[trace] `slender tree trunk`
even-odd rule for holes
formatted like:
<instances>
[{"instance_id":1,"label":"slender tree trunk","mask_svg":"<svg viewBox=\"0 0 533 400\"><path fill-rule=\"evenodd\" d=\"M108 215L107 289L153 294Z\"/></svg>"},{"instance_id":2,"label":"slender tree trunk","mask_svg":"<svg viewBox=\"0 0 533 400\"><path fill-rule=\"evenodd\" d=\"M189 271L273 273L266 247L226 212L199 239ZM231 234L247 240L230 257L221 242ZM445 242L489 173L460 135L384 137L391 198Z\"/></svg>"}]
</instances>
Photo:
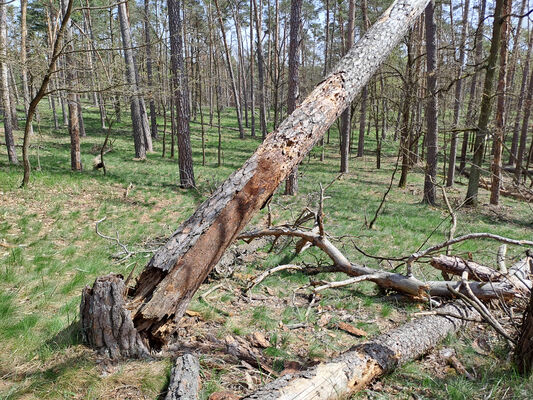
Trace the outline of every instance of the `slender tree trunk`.
<instances>
[{"instance_id":1,"label":"slender tree trunk","mask_svg":"<svg viewBox=\"0 0 533 400\"><path fill-rule=\"evenodd\" d=\"M510 152L509 164L513 166L516 162L516 156L518 148L518 144L520 136L520 126L521 114L523 107L524 100L527 84L529 74L529 70L531 62L531 53L533 46L533 35L531 32L529 42L524 64L522 78L518 100L512 138Z\"/></svg>"},{"instance_id":2,"label":"slender tree trunk","mask_svg":"<svg viewBox=\"0 0 533 400\"><path fill-rule=\"evenodd\" d=\"M81 171L82 169L80 143L80 117L78 96L73 90L71 86L77 82L77 78L72 55L74 48L72 41L73 37L72 30L72 24L69 24L66 29L66 44L64 61L67 66L66 73L66 78L69 87L67 95L68 107L68 117L70 140L71 166L72 171ZM62 13L64 19L65 17L67 8L67 4L66 0L62 0Z\"/></svg>"},{"instance_id":3,"label":"slender tree trunk","mask_svg":"<svg viewBox=\"0 0 533 400\"><path fill-rule=\"evenodd\" d=\"M480 3L478 7L478 26L475 35L475 51L474 60L476 67L476 69L472 78L469 95L469 101L465 120L468 127L474 127L474 121L473 112L476 101L477 86L480 73L479 71L483 56L483 32L486 4L486 0L480 0ZM459 170L463 172L466 166L466 157L468 149L469 137L469 133L466 129L463 135Z\"/></svg>"},{"instance_id":4,"label":"slender tree trunk","mask_svg":"<svg viewBox=\"0 0 533 400\"><path fill-rule=\"evenodd\" d=\"M150 130L151 138L157 139L157 119L154 95L153 80L152 57L152 50L150 28L150 22L149 18L150 14L149 0L144 0L144 21L145 47L147 83L150 94L149 106L150 112Z\"/></svg>"},{"instance_id":5,"label":"slender tree trunk","mask_svg":"<svg viewBox=\"0 0 533 400\"><path fill-rule=\"evenodd\" d=\"M3 107L4 119L4 133L9 163L17 165L18 161L16 153L13 132L11 106L9 90L7 58L7 3L2 2L0 5L0 81L1 98Z\"/></svg>"},{"instance_id":6,"label":"slender tree trunk","mask_svg":"<svg viewBox=\"0 0 533 400\"><path fill-rule=\"evenodd\" d=\"M302 0L291 0L290 25L290 34L289 55L288 64L289 62L288 81L287 108L288 115L292 114L296 108L299 95L299 63L298 50L300 41L299 36L301 17ZM286 180L285 193L287 195L295 195L298 190L298 166L296 166Z\"/></svg>"},{"instance_id":7,"label":"slender tree trunk","mask_svg":"<svg viewBox=\"0 0 533 400\"><path fill-rule=\"evenodd\" d=\"M407 177L410 166L410 146L411 138L410 117L411 102L413 86L412 80L413 46L413 40L414 32L411 31L407 40L407 56L406 69L404 81L400 131L401 133L400 142L402 162L401 169L401 174L398 186L401 188L405 188L407 181Z\"/></svg>"},{"instance_id":8,"label":"slender tree trunk","mask_svg":"<svg viewBox=\"0 0 533 400\"><path fill-rule=\"evenodd\" d=\"M409 28L427 4L426 0L401 0L394 3L360 41L347 54L328 77L318 85L300 105L259 147L253 155L218 188L154 255L139 277L135 288L129 291L125 304L118 305L118 311L113 307L113 316L125 309L129 312L137 333L125 344L132 344L126 349L118 348L126 354L140 354L142 349L137 339L145 339L151 348L157 348L166 343L170 335L175 332L191 298L232 241L271 196L279 185L312 148L345 108L352 102ZM98 333L107 332L111 337L115 326L102 327L101 331L93 322L103 321L106 315L82 313L82 324L86 337L99 337ZM82 297L82 305L89 304L93 301L94 290L86 288ZM99 347L105 351L106 344L102 343ZM103 307L100 311L110 313L109 306L107 312Z\"/></svg>"},{"instance_id":9,"label":"slender tree trunk","mask_svg":"<svg viewBox=\"0 0 533 400\"><path fill-rule=\"evenodd\" d=\"M478 193L480 175L484 153L486 137L488 133L487 129L491 111L494 79L500 42L500 34L502 22L501 18L503 5L504 0L496 0L490 52L487 62L487 67L477 129L475 137L474 154L472 165L470 171L466 200L466 204L473 205L477 205L478 201L477 197Z\"/></svg>"},{"instance_id":10,"label":"slender tree trunk","mask_svg":"<svg viewBox=\"0 0 533 400\"><path fill-rule=\"evenodd\" d=\"M182 52L183 51L181 19L181 0L168 0L169 29L170 33L171 61L172 76L174 83L174 95L177 114L177 120L178 158L180 173L180 186L184 188L193 188L195 184L189 126L190 120L190 112L187 77L184 64Z\"/></svg>"},{"instance_id":11,"label":"slender tree trunk","mask_svg":"<svg viewBox=\"0 0 533 400\"><path fill-rule=\"evenodd\" d=\"M257 54L258 68L259 100L260 116L260 123L263 141L266 137L267 133L266 110L265 81L263 52L261 34L262 20L260 11L257 5L257 0L253 0L254 10L254 16L256 29L257 45L256 50Z\"/></svg>"},{"instance_id":12,"label":"slender tree trunk","mask_svg":"<svg viewBox=\"0 0 533 400\"><path fill-rule=\"evenodd\" d=\"M27 47L26 43L27 39L27 8L28 0L21 0L21 53L20 58L21 66L22 84L24 103L24 107L26 118L27 118L30 101L30 93L28 84L27 61ZM55 107L53 95L50 95L51 103L54 119L54 125L56 129L58 128L57 123L57 116L55 112ZM29 131L29 135L32 136L33 134L33 127L30 123Z\"/></svg>"},{"instance_id":13,"label":"slender tree trunk","mask_svg":"<svg viewBox=\"0 0 533 400\"><path fill-rule=\"evenodd\" d=\"M133 133L135 149L135 157L139 159L145 159L147 149L145 139L145 134L143 124L142 110L140 100L139 89L136 74L135 64L132 47L131 32L127 14L126 3L118 3L118 13L122 38L126 68L126 76L130 92L130 98L131 116L133 127Z\"/></svg>"},{"instance_id":14,"label":"slender tree trunk","mask_svg":"<svg viewBox=\"0 0 533 400\"><path fill-rule=\"evenodd\" d=\"M224 46L225 54L229 76L230 78L232 90L235 106L238 124L240 138L244 140L244 130L242 122L241 109L237 86L234 74L231 57L230 51L228 47L224 25L221 12L217 0L214 1L217 11L218 18L221 32L222 39Z\"/></svg>"},{"instance_id":15,"label":"slender tree trunk","mask_svg":"<svg viewBox=\"0 0 533 400\"><path fill-rule=\"evenodd\" d=\"M515 178L515 182L519 185L522 173L522 169L523 161L525 153L527 138L529 127L529 120L531 111L533 95L533 68L530 68L531 72L529 80L529 84L525 103L523 119L519 145L516 159Z\"/></svg>"},{"instance_id":16,"label":"slender tree trunk","mask_svg":"<svg viewBox=\"0 0 533 400\"><path fill-rule=\"evenodd\" d=\"M363 157L364 153L364 145L365 129L366 115L367 105L368 91L366 87L362 90L361 103L359 126L359 132L357 150L357 157ZM370 22L368 18L367 0L361 0L361 9L363 21L363 32L366 32L370 26Z\"/></svg>"},{"instance_id":17,"label":"slender tree trunk","mask_svg":"<svg viewBox=\"0 0 533 400\"><path fill-rule=\"evenodd\" d=\"M426 146L427 150L423 201L431 205L436 205L436 181L438 156L438 105L437 82L437 39L436 34L437 28L434 16L434 1L432 0L428 5L425 11L425 26L427 59L427 84L428 98L426 108L427 131L426 136Z\"/></svg>"},{"instance_id":18,"label":"slender tree trunk","mask_svg":"<svg viewBox=\"0 0 533 400\"><path fill-rule=\"evenodd\" d=\"M341 155L340 168L340 173L347 173L349 170L349 154L351 130L351 107L347 107L342 114L340 128L341 126L340 139L340 151ZM348 23L345 39L346 43L345 54L349 51L353 44L355 24L355 0L349 0Z\"/></svg>"},{"instance_id":19,"label":"slender tree trunk","mask_svg":"<svg viewBox=\"0 0 533 400\"><path fill-rule=\"evenodd\" d=\"M464 68L465 56L465 49L469 23L468 18L470 0L464 0L463 9L463 15L461 31L461 39L459 53L459 63L457 71L457 78L455 85L454 110L452 128L452 135L450 145L450 150L448 166L446 186L449 187L454 186L457 148L457 132L454 130L458 128L463 95L463 80L462 76Z\"/></svg>"},{"instance_id":20,"label":"slender tree trunk","mask_svg":"<svg viewBox=\"0 0 533 400\"><path fill-rule=\"evenodd\" d=\"M254 9L253 4L253 0L250 0L249 33L250 37L249 56L250 90L250 96L251 118L251 137L255 138L256 135L255 130L255 106L254 83L254 56L253 52L254 46L254 24L253 11Z\"/></svg>"},{"instance_id":21,"label":"slender tree trunk","mask_svg":"<svg viewBox=\"0 0 533 400\"><path fill-rule=\"evenodd\" d=\"M507 49L509 24L510 16L503 17L500 35L500 65L497 89L497 105L495 123L495 130L493 146L493 159L491 169L492 173L491 178L491 189L490 204L499 205L499 196L501 180L502 155L505 125L504 117L505 111L505 102L507 63L507 59L508 53ZM511 0L504 0L504 15L509 15L511 12Z\"/></svg>"}]
</instances>

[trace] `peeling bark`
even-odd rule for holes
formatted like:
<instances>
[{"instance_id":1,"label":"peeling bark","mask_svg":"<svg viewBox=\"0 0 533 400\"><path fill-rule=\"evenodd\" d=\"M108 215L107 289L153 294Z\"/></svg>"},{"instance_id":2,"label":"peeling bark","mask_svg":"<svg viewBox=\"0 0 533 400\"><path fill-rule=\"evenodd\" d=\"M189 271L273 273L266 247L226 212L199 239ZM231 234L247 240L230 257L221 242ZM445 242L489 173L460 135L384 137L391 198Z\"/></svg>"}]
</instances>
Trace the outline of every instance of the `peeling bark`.
<instances>
[{"instance_id":1,"label":"peeling bark","mask_svg":"<svg viewBox=\"0 0 533 400\"><path fill-rule=\"evenodd\" d=\"M127 301L126 308L131 311L135 328L140 335L156 348L166 343L170 335L177 329L177 325L193 295L229 245L257 211L266 203L278 186L305 156L361 90L426 6L428 0L398 0L387 10L377 22L348 53L329 76L317 86L293 113L275 131L270 134L252 156L220 186L170 238L154 255L140 276Z\"/></svg>"},{"instance_id":2,"label":"peeling bark","mask_svg":"<svg viewBox=\"0 0 533 400\"><path fill-rule=\"evenodd\" d=\"M356 346L349 351L329 362L320 364L310 369L300 372L285 375L242 399L281 400L295 399L304 400L315 400L343 398L363 388L374 379L393 370L398 366L421 356L440 342L449 334L465 327L467 322L463 319L471 319L477 317L477 313L460 302L447 305L437 310L443 313L451 314L455 316L448 316L436 315L419 318L379 336L372 341ZM456 318L455 315L465 318Z\"/></svg>"}]
</instances>

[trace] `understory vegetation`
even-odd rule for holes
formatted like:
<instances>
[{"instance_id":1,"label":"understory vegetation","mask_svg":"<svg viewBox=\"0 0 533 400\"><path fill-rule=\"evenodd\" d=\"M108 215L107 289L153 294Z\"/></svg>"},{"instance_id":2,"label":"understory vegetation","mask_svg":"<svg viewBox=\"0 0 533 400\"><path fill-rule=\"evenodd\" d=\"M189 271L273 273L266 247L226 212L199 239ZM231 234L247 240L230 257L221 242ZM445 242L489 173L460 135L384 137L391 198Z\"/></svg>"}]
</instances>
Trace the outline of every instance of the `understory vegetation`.
<instances>
[{"instance_id":1,"label":"understory vegetation","mask_svg":"<svg viewBox=\"0 0 533 400\"><path fill-rule=\"evenodd\" d=\"M81 342L78 312L82 287L93 284L95 278L111 272L138 275L154 251L230 173L239 168L260 143L260 139L239 139L236 130L222 130L222 166L217 166L218 128L206 126L206 164L202 166L200 123L190 124L196 180L195 189L180 189L177 160L169 158L170 139L167 131L166 158L161 158L162 134L144 161L134 159L129 121L113 124L111 131L112 150L105 155L107 174L91 168L105 138L96 109L83 108L87 136L80 141L84 172L71 172L68 129L52 130L46 106L41 106L41 123L36 125L29 157L34 168L30 186L20 190L22 167L8 164L5 146L0 148L0 398L157 399L166 388L172 359L164 355L114 364L100 359ZM298 271L283 271L269 277L253 289L249 299L241 295L249 280L266 269L286 263L328 265L327 257L314 247L295 257L293 241L281 239L273 246L269 243L248 254L225 272L211 274L193 299L177 333L181 340L199 341L211 334L219 338L231 335L245 339L259 333L269 342L261 352L271 361L272 373L236 363L223 352L201 352L202 399L223 388L243 393L266 382L285 370L305 367L334 356L356 344L399 325L428 307L380 289L369 281L322 292L316 307L308 308L308 281L343 279L343 274L320 274L311 278ZM383 197L396 164L398 145L389 133L383 144L381 169L375 169L374 134L366 136L367 155L350 159L350 172L337 179L326 192L324 225L336 244L351 261L387 270L397 266L365 256L354 248L354 244L368 254L385 258L405 256L447 238L451 218L439 192L439 206L433 207L420 203L424 177L422 164L414 166L405 189L398 189L396 181L372 230L367 227ZM488 327L479 325L458 334L440 347L452 348L474 379L470 380L440 358L438 348L420 360L404 366L355 396L359 399L372 398L527 399L533 391L533 381L520 378L512 368L509 346ZM487 205L489 192L481 188L479 207L463 207L467 178L458 177L456 185L446 191L458 219L456 236L472 232L488 232L516 239L531 239L533 212L529 204L502 197L499 207ZM270 206L273 225L291 224L305 206L316 208L320 186L335 181L339 167L337 127L333 125L321 162L322 147L316 146L299 168L299 196L283 196L281 190L273 197ZM455 246L453 253L490 265L496 265L497 243L487 241L468 241ZM425 279L442 279L425 263L415 264L416 276ZM366 332L367 336L357 338L338 328L338 322L346 322ZM226 108L221 119L223 127L237 127L234 110ZM268 211L266 206L248 227L266 225ZM523 249L510 247L507 258L509 266L523 255ZM15 143L21 143L22 132L16 131ZM95 230L97 220L99 232L112 239L101 238ZM199 296L218 285L205 299ZM127 254L118 242L127 247Z\"/></svg>"}]
</instances>

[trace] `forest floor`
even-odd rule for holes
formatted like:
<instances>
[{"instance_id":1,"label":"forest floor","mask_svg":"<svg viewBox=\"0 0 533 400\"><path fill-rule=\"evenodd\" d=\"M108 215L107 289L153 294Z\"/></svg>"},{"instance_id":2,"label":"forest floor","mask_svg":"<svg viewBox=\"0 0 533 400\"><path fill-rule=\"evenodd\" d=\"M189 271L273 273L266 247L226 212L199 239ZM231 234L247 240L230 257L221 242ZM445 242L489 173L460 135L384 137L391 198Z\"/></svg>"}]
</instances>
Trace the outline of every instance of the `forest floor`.
<instances>
[{"instance_id":1,"label":"forest floor","mask_svg":"<svg viewBox=\"0 0 533 400\"><path fill-rule=\"evenodd\" d=\"M71 173L68 129L51 130L48 112L43 106L41 127L36 126L31 149L32 174L30 187L19 189L23 168L9 166L4 144L0 149L0 399L157 399L165 391L171 364L170 356L108 364L81 343L78 320L81 289L110 271L128 276L133 267L138 275L156 247L232 172L239 167L260 143L259 139L238 140L238 132L222 129L222 166L217 166L218 131L215 127L206 128L206 166L202 166L200 124L191 124L197 188L193 190L179 189L177 159L168 158L171 141L167 135L167 157L161 158L162 138L154 142L155 152L144 161L134 161L132 134L126 122L114 125L111 134L114 150L106 155L107 175L92 169L92 161L105 137L94 109L85 114L87 137L82 139L83 173ZM279 241L272 250L270 244L248 253L229 271L211 275L195 296L178 332L180 340L205 343L210 335L220 339L230 335L257 344L275 373L304 367L336 355L354 345L405 322L425 306L382 291L369 282L323 292L319 302L306 317L309 301L304 288L311 278L297 271L274 274L253 289L252 300L246 301L241 294L249 279L268 268L287 263L327 264L327 258L313 247L297 257L291 241ZM368 135L366 157L351 159L349 171L329 187L325 204L325 229L351 261L386 269L391 266L356 252L352 242L369 254L384 257L400 257L446 239L451 222L439 191L440 206L432 207L422 204L423 168L421 163L410 172L406 189L398 189L396 180L373 230L367 228L386 190L395 166L398 143L386 138L381 170L375 170L375 141ZM359 399L415 398L486 399L527 399L533 391L533 380L522 380L511 367L509 346L485 326L476 326L449 339L441 346L455 349L458 357L475 379L471 381L446 364L436 349L421 360L407 364L353 397ZM456 236L472 232L489 232L517 239L532 239L533 211L529 205L504 197L499 207L488 206L488 192L480 188L480 206L474 208L461 207L466 190L465 179L459 176L457 185L447 192L458 219ZM283 196L281 189L271 202L273 224L291 223L306 205L317 206L319 183L327 184L336 178L339 166L337 134L333 127L323 163L320 159L321 147L316 147L300 166L300 194L296 197ZM271 379L273 375L240 362L220 351L201 352L202 399L221 389L243 394ZM454 248L454 254L470 256L477 262L495 265L498 243L483 241L462 243ZM120 246L95 234L95 223L105 217L98 227L103 234L118 238L134 254L124 259ZM440 276L427 264L419 263L414 270L418 277L428 279ZM355 337L338 328L341 321L366 331L367 337ZM265 208L248 226L264 226L267 213ZM230 109L223 113L222 125L237 126ZM508 263L520 258L525 249L509 248ZM340 280L343 274L322 274L311 279ZM198 296L219 285L204 301ZM287 326L302 323L306 326L291 330ZM16 132L16 143L21 144L21 132Z\"/></svg>"}]
</instances>

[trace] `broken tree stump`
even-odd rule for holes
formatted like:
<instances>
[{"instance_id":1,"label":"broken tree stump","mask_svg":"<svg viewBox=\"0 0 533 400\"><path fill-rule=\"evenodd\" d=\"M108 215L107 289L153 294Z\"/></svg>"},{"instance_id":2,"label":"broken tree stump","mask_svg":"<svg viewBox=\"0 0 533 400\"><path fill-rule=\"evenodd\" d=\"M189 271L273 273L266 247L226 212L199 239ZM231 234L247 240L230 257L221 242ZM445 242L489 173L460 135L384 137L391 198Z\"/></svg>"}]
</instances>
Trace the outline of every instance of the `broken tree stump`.
<instances>
[{"instance_id":1,"label":"broken tree stump","mask_svg":"<svg viewBox=\"0 0 533 400\"><path fill-rule=\"evenodd\" d=\"M468 320L478 317L477 313L462 303L456 302L437 309L440 313L449 315L433 315L417 319L381 335L369 342L356 346L347 352L327 363L322 363L307 370L285 375L277 379L255 392L243 398L247 400L259 399L264 400L285 400L289 399L310 400L325 400L342 398L363 388L374 379L393 370L398 366L421 356L440 342L449 334L465 327Z\"/></svg>"},{"instance_id":2,"label":"broken tree stump","mask_svg":"<svg viewBox=\"0 0 533 400\"><path fill-rule=\"evenodd\" d=\"M198 398L200 386L200 368L198 359L191 354L184 354L176 359L171 371L170 380L165 400L197 400Z\"/></svg>"},{"instance_id":3,"label":"broken tree stump","mask_svg":"<svg viewBox=\"0 0 533 400\"><path fill-rule=\"evenodd\" d=\"M425 8L429 0L396 0L358 42L341 60L330 75L320 82L304 101L274 132L270 133L252 156L220 186L168 240L154 255L139 277L136 285L125 300L125 308L130 310L136 332L143 338L150 348L159 348L166 344L171 334L176 331L178 323L192 297L227 248L256 212L267 202L279 185L301 161L366 84Z\"/></svg>"},{"instance_id":4,"label":"broken tree stump","mask_svg":"<svg viewBox=\"0 0 533 400\"><path fill-rule=\"evenodd\" d=\"M122 275L109 274L105 276L97 278L92 288L85 287L82 293L80 309L82 332L85 342L99 353L113 359L124 357L141 357L149 355L149 350L135 328L132 320L130 311L125 307L124 294L126 287Z\"/></svg>"}]
</instances>

